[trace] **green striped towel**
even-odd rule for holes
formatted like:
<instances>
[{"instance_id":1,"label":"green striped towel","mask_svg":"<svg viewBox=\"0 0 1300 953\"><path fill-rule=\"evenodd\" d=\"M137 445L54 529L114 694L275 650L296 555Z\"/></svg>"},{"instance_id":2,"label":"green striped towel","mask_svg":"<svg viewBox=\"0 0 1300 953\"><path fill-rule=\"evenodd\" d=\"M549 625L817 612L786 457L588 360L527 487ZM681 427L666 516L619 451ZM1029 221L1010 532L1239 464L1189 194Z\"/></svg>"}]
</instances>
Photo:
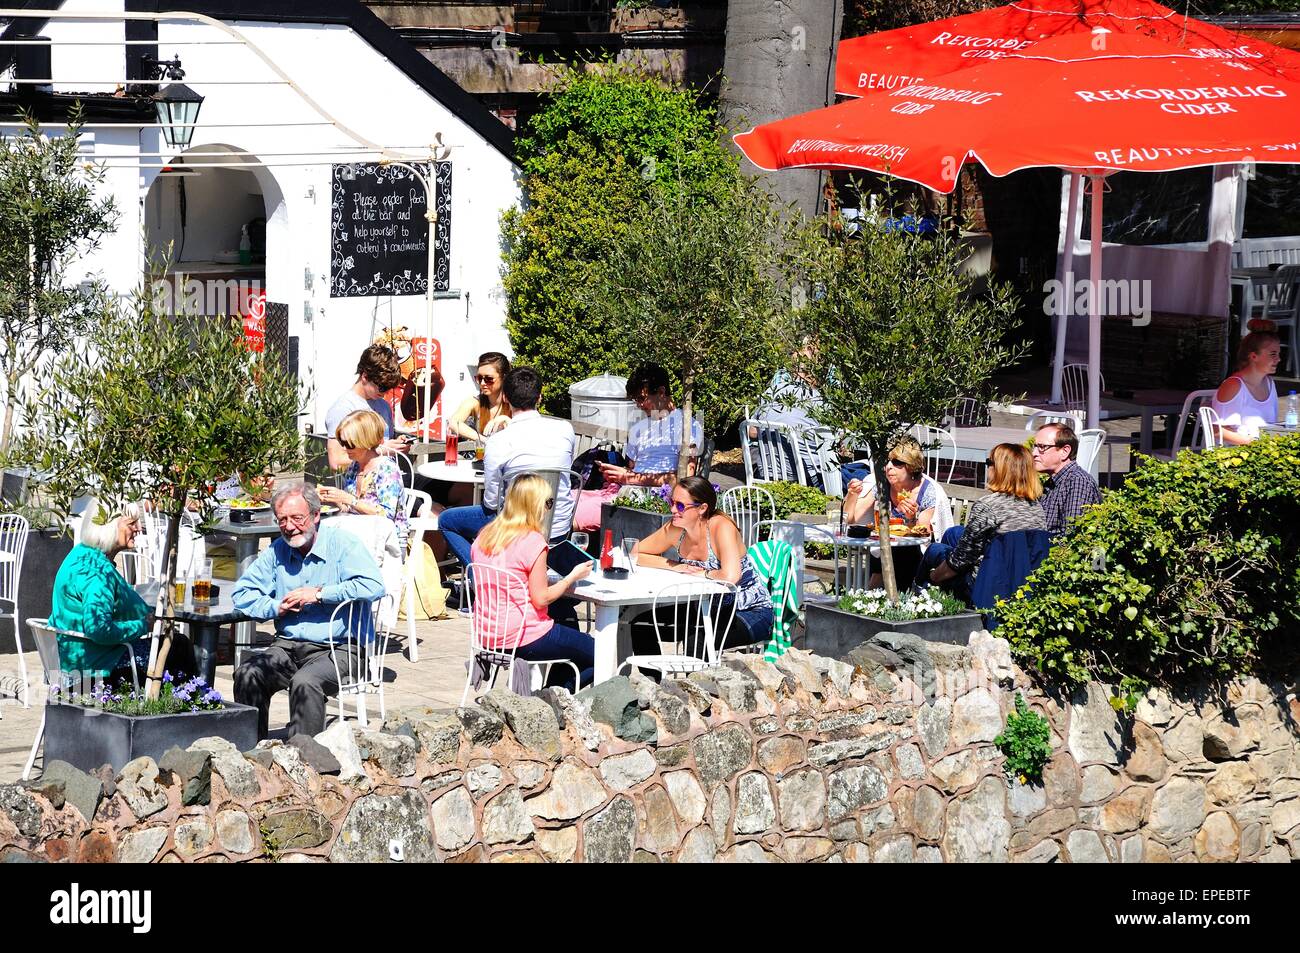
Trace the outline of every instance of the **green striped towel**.
<instances>
[{"instance_id":1,"label":"green striped towel","mask_svg":"<svg viewBox=\"0 0 1300 953\"><path fill-rule=\"evenodd\" d=\"M787 543L776 539L756 543L750 547L747 554L757 576L762 580L768 591L772 602L774 618L771 639L765 649L764 658L771 662L783 655L792 643L793 629L799 618L798 587L793 548Z\"/></svg>"}]
</instances>

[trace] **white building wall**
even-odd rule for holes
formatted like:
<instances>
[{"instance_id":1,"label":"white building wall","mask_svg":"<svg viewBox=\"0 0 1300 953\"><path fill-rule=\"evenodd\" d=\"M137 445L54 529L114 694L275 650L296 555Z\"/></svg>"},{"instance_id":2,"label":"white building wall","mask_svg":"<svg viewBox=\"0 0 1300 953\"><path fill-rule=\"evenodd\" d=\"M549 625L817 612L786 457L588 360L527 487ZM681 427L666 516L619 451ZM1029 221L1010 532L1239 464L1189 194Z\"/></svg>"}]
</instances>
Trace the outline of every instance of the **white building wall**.
<instances>
[{"instance_id":1,"label":"white building wall","mask_svg":"<svg viewBox=\"0 0 1300 953\"><path fill-rule=\"evenodd\" d=\"M229 152L246 153L267 165L254 171L266 197L268 299L289 305L289 334L300 337L300 373L313 394L311 407L317 426L336 396L352 383L357 355L390 321L423 334L426 310L425 296L343 299L329 297L331 164L371 160L344 131L327 124L303 96L372 143L422 156L438 132L452 149L453 183L450 285L461 296L436 302L433 334L443 346L444 409L473 391L470 368L480 350L505 348L504 303L500 277L499 222L502 212L520 201L515 165L346 26L249 22L232 24L294 82L289 87L248 47L198 44L207 40L229 41L229 35L210 25L165 20L159 25L159 58L182 57L186 84L206 97L186 160L189 165L234 161ZM143 202L160 165L169 160L159 129L105 131L98 129L94 154L109 163L111 186L124 213L118 230L85 265L126 293L138 283L142 260ZM43 33L54 38L54 78L120 80L124 75L124 47L100 47L93 58L59 49L63 38L123 38L121 22L71 23L52 20ZM197 211L191 204L188 242L195 242ZM223 235L202 239L213 246L230 244ZM239 86L215 81L269 81ZM95 0L94 10L109 7L108 0Z\"/></svg>"}]
</instances>

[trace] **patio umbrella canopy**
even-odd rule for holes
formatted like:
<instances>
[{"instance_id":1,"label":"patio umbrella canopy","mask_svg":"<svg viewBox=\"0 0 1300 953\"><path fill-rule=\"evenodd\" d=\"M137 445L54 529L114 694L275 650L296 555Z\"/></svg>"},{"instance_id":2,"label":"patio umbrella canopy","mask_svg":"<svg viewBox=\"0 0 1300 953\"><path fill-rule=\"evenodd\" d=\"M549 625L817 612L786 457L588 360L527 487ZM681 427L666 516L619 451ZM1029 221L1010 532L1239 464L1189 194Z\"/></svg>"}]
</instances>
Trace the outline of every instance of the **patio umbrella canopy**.
<instances>
[{"instance_id":1,"label":"patio umbrella canopy","mask_svg":"<svg viewBox=\"0 0 1300 953\"><path fill-rule=\"evenodd\" d=\"M837 47L836 93L846 96L862 96L932 79L1015 53L1026 52L1047 39L1075 34L1089 35L1099 28L1118 34L1142 35L1182 47L1187 53L1219 61L1240 63L1300 81L1300 53L1263 43L1184 15L1150 0L1029 0L1019 3L846 40Z\"/></svg>"},{"instance_id":2,"label":"patio umbrella canopy","mask_svg":"<svg viewBox=\"0 0 1300 953\"><path fill-rule=\"evenodd\" d=\"M996 177L1036 167L1061 167L1088 175L1093 182L1088 427L1096 427L1099 417L1100 317L1096 293L1101 277L1101 178L1115 171L1161 172L1222 163L1294 163L1300 159L1300 83L1234 61L1207 58L1149 37L1102 32L1057 37L932 83L911 83L900 88L770 123L734 137L738 146L755 165L768 170L788 168L859 169L904 178L940 192L951 192L964 162L974 158Z\"/></svg>"}]
</instances>

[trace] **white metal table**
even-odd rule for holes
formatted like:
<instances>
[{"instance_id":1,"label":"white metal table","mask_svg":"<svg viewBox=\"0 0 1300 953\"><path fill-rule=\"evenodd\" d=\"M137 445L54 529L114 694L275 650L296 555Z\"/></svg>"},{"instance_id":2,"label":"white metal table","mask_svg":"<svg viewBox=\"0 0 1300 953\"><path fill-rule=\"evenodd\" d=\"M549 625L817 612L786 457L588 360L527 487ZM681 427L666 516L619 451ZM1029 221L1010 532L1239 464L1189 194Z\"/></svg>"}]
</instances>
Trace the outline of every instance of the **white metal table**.
<instances>
[{"instance_id":1,"label":"white metal table","mask_svg":"<svg viewBox=\"0 0 1300 953\"><path fill-rule=\"evenodd\" d=\"M477 505L482 501L484 482L484 472L480 469L476 469L471 462L463 460L449 467L444 461L433 461L419 465L415 470L418 474L429 479L446 482L472 484L474 488L474 501Z\"/></svg>"},{"instance_id":2,"label":"white metal table","mask_svg":"<svg viewBox=\"0 0 1300 953\"><path fill-rule=\"evenodd\" d=\"M658 593L668 586L691 583L694 587L686 592L707 596L728 591L726 586L700 577L657 568L638 567L625 579L605 579L598 569L577 584L570 595L578 601L591 604L595 608L592 635L595 644L593 682L597 683L615 676L620 660L632 654L629 631L624 644L620 644L619 620L622 610L627 607L652 606Z\"/></svg>"},{"instance_id":3,"label":"white metal table","mask_svg":"<svg viewBox=\"0 0 1300 953\"><path fill-rule=\"evenodd\" d=\"M881 546L879 536L857 537L840 534L835 536L835 543L846 550L844 563L845 569L844 589L867 589L870 577L870 555L879 558ZM918 546L924 551L932 541L929 537L898 537L890 535L891 549L903 547Z\"/></svg>"}]
</instances>

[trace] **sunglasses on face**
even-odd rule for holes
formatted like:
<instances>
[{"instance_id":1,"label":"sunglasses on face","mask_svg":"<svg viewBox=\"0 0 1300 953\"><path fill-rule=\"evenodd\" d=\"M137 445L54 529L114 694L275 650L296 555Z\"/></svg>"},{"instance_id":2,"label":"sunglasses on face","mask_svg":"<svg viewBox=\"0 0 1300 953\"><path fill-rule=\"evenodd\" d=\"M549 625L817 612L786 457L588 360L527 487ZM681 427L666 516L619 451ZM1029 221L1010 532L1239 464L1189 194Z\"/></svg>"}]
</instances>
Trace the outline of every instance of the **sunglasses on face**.
<instances>
[{"instance_id":1,"label":"sunglasses on face","mask_svg":"<svg viewBox=\"0 0 1300 953\"><path fill-rule=\"evenodd\" d=\"M895 458L891 458L887 461L887 465L902 469L907 469L907 464Z\"/></svg>"},{"instance_id":2,"label":"sunglasses on face","mask_svg":"<svg viewBox=\"0 0 1300 953\"><path fill-rule=\"evenodd\" d=\"M686 510L695 508L704 505L700 502L684 503L677 501L672 501L671 506L676 513L681 514Z\"/></svg>"},{"instance_id":3,"label":"sunglasses on face","mask_svg":"<svg viewBox=\"0 0 1300 953\"><path fill-rule=\"evenodd\" d=\"M498 378L492 375L476 375L475 381L480 384L492 384L496 382Z\"/></svg>"},{"instance_id":4,"label":"sunglasses on face","mask_svg":"<svg viewBox=\"0 0 1300 953\"><path fill-rule=\"evenodd\" d=\"M552 510L554 506L555 502L555 498L548 498L545 502L544 506L546 510Z\"/></svg>"},{"instance_id":5,"label":"sunglasses on face","mask_svg":"<svg viewBox=\"0 0 1300 953\"><path fill-rule=\"evenodd\" d=\"M986 466L991 468L995 466L994 460L991 458L986 458L985 462Z\"/></svg>"},{"instance_id":6,"label":"sunglasses on face","mask_svg":"<svg viewBox=\"0 0 1300 953\"><path fill-rule=\"evenodd\" d=\"M346 450L351 450L356 449L356 445L349 441L339 436L337 440L341 447Z\"/></svg>"}]
</instances>

